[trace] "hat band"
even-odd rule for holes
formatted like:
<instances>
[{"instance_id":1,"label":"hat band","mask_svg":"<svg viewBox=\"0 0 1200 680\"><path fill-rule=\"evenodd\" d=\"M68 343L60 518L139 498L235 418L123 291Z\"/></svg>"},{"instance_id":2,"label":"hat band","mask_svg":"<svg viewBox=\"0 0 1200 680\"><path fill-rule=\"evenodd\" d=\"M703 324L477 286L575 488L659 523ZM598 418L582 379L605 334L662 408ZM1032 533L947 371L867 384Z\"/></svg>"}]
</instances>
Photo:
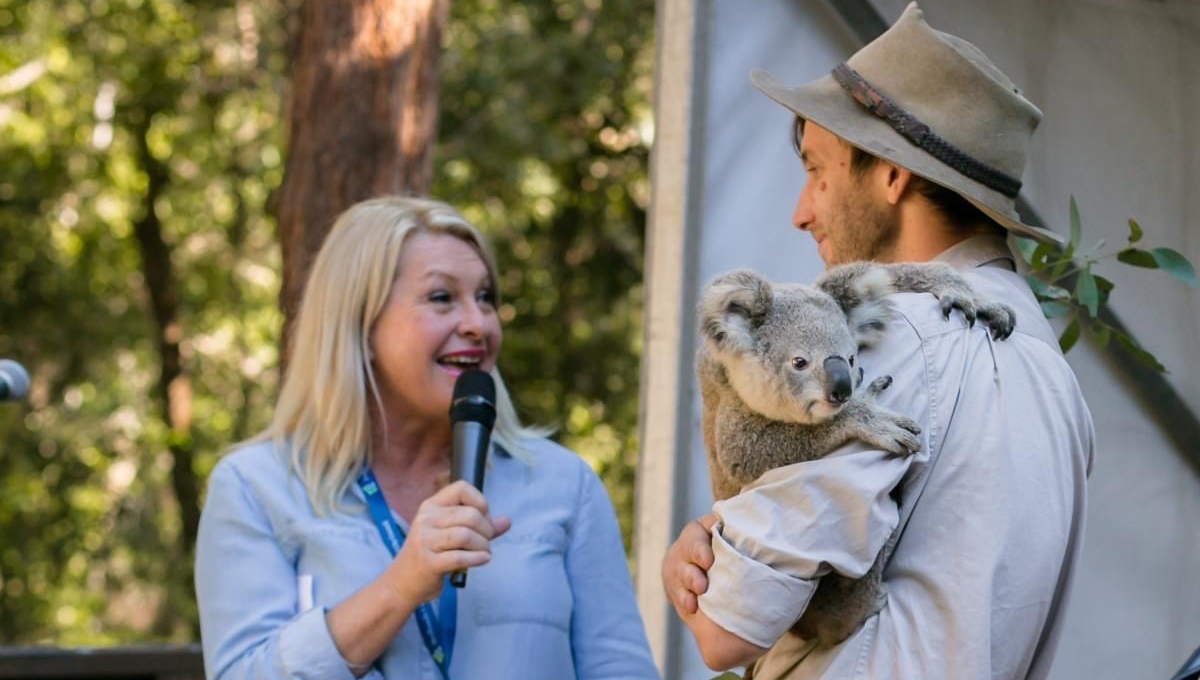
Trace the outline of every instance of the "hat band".
<instances>
[{"instance_id":1,"label":"hat band","mask_svg":"<svg viewBox=\"0 0 1200 680\"><path fill-rule=\"evenodd\" d=\"M1020 180L969 155L935 133L925 124L881 93L852 68L843 62L832 71L833 77L857 102L886 122L899 133L914 144L961 174L1011 198L1016 198L1022 185Z\"/></svg>"}]
</instances>

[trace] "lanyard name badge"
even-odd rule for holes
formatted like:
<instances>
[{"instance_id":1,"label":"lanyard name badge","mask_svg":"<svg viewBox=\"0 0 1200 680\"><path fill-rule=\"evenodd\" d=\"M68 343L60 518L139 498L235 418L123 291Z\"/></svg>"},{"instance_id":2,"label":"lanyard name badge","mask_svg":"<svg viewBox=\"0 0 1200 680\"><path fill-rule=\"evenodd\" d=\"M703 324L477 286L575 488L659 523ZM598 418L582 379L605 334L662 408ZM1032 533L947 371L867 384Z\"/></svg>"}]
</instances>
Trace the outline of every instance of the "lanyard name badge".
<instances>
[{"instance_id":1,"label":"lanyard name badge","mask_svg":"<svg viewBox=\"0 0 1200 680\"><path fill-rule=\"evenodd\" d=\"M446 576L436 614L430 602L424 603L417 608L415 614L422 639L444 680L449 680L449 669L456 630L457 606L457 589L450 585ZM397 555L406 537L404 532L394 520L372 471L368 468L359 477L357 481L366 498L369 510L383 540L393 557Z\"/></svg>"}]
</instances>

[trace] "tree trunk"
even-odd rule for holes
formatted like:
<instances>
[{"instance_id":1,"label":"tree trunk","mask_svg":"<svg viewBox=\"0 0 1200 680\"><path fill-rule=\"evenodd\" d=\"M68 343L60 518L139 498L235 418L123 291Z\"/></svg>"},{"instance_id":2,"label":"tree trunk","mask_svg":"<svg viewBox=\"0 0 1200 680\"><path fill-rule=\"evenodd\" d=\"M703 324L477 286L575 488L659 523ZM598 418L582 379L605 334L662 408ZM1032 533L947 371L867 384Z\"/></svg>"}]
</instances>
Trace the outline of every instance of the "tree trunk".
<instances>
[{"instance_id":1,"label":"tree trunk","mask_svg":"<svg viewBox=\"0 0 1200 680\"><path fill-rule=\"evenodd\" d=\"M171 476L172 487L180 507L182 529L180 539L181 554L188 565L195 542L199 520L199 482L193 468L194 446L191 434L192 406L192 390L190 380L183 364L180 346L183 334L179 318L179 302L178 283L172 264L170 247L164 238L160 221L155 211L155 203L165 192L170 180L168 168L151 153L147 136L156 109L144 110L133 128L138 160L148 179L146 194L143 199L143 214L133 225L141 256L143 274L158 334L158 348L161 364L157 393L164 420L169 427L167 445L173 461Z\"/></svg>"},{"instance_id":2,"label":"tree trunk","mask_svg":"<svg viewBox=\"0 0 1200 680\"><path fill-rule=\"evenodd\" d=\"M312 261L337 215L357 201L384 194L424 194L429 191L432 173L432 149L436 136L438 75L441 41L449 0L305 0L298 34L293 47L293 70L288 122L289 144L284 179L276 198L276 214L283 259L281 304L285 317L281 345L281 363L286 366L292 325Z\"/></svg>"}]
</instances>

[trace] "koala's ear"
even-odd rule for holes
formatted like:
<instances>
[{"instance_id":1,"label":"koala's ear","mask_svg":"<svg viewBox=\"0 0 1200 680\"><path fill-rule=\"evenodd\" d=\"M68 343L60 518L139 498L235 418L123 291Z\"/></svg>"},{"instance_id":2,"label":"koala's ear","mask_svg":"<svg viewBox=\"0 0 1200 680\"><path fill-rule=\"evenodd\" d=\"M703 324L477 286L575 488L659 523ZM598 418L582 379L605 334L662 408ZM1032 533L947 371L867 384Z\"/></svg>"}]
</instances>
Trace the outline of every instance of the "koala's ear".
<instances>
[{"instance_id":1,"label":"koala's ear","mask_svg":"<svg viewBox=\"0 0 1200 680\"><path fill-rule=\"evenodd\" d=\"M847 314L847 319L854 338L860 349L868 348L877 344L884 336L888 326L894 316L894 308L892 302L885 298L869 299L850 309Z\"/></svg>"},{"instance_id":2,"label":"koala's ear","mask_svg":"<svg viewBox=\"0 0 1200 680\"><path fill-rule=\"evenodd\" d=\"M700 327L702 336L715 344L718 349L729 351L748 351L756 345L751 331L760 324L772 307L773 291L769 282L750 270L734 270L715 279L707 285L702 294L700 305Z\"/></svg>"}]
</instances>

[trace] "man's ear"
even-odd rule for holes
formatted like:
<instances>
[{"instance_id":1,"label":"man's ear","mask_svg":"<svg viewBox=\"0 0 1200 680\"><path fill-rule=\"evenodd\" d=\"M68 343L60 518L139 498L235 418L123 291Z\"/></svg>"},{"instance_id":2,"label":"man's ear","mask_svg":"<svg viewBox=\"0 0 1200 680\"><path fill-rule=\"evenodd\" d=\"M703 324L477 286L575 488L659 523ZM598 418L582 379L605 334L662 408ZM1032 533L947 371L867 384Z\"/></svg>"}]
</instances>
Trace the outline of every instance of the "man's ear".
<instances>
[{"instance_id":1,"label":"man's ear","mask_svg":"<svg viewBox=\"0 0 1200 680\"><path fill-rule=\"evenodd\" d=\"M884 186L884 196L888 203L896 206L910 186L913 174L907 169L885 162L880 164L880 172L885 174L882 179Z\"/></svg>"}]
</instances>

